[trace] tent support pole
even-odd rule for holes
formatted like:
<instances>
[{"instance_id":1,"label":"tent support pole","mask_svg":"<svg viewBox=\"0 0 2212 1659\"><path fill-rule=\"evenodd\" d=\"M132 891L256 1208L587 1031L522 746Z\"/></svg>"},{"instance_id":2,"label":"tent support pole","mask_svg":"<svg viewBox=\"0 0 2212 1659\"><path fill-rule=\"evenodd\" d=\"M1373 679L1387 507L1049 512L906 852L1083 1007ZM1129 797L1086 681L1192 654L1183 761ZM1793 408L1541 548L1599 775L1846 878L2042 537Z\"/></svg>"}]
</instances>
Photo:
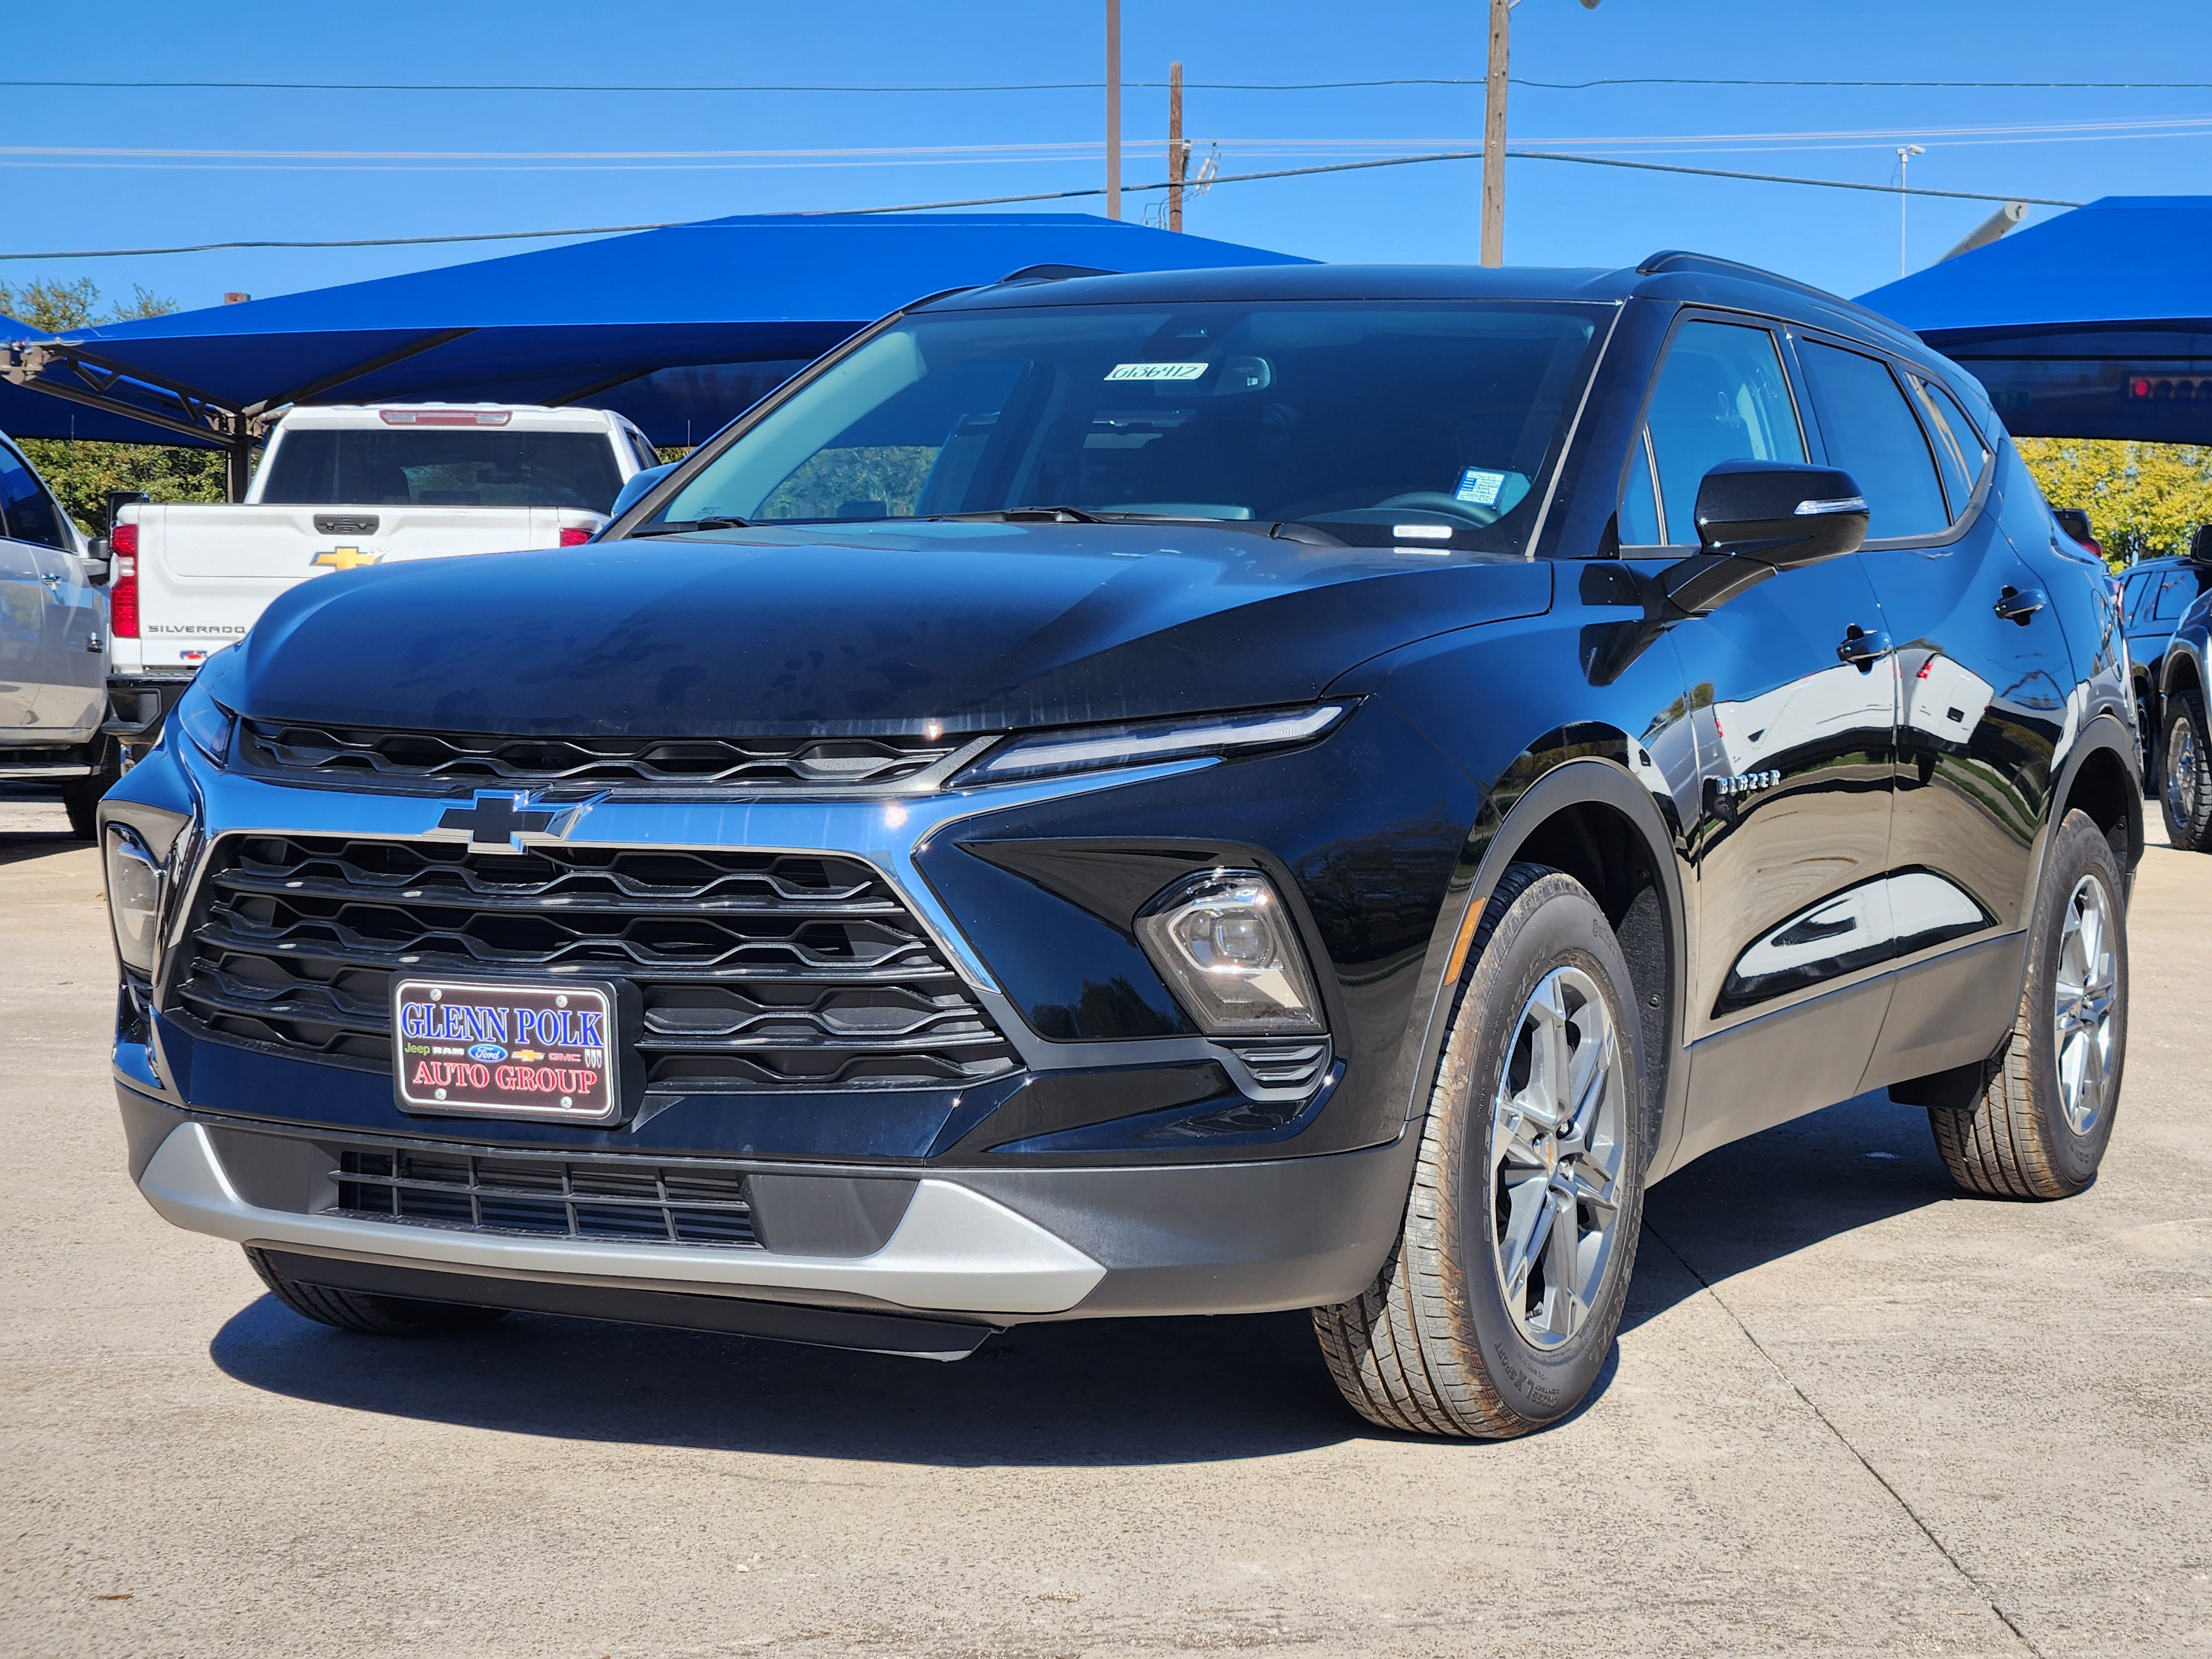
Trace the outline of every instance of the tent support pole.
<instances>
[{"instance_id":1,"label":"tent support pole","mask_svg":"<svg viewBox=\"0 0 2212 1659\"><path fill-rule=\"evenodd\" d=\"M70 341L0 343L0 380L204 442L228 446L235 432L249 443L265 426L254 416L182 383L167 381L131 371L84 351ZM156 399L168 407L153 410L131 397Z\"/></svg>"},{"instance_id":2,"label":"tent support pole","mask_svg":"<svg viewBox=\"0 0 2212 1659\"><path fill-rule=\"evenodd\" d=\"M233 504L244 502L251 478L252 436L244 423L239 422L228 437L226 453L226 499Z\"/></svg>"},{"instance_id":3,"label":"tent support pole","mask_svg":"<svg viewBox=\"0 0 2212 1659\"><path fill-rule=\"evenodd\" d=\"M270 410L297 404L343 385L475 332L474 327L461 327L432 332L391 350L352 365L307 384L248 405L246 413L258 416Z\"/></svg>"}]
</instances>

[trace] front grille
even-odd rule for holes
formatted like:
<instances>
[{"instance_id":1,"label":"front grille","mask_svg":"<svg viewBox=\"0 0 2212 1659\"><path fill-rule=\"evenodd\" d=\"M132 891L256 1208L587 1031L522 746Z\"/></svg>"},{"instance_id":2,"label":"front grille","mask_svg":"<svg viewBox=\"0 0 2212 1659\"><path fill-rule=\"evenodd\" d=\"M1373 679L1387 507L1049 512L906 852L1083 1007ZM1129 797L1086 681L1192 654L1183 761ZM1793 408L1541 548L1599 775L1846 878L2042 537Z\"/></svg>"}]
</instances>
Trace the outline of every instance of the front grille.
<instances>
[{"instance_id":1,"label":"front grille","mask_svg":"<svg viewBox=\"0 0 2212 1659\"><path fill-rule=\"evenodd\" d=\"M957 1086L1015 1070L1018 1056L880 875L860 861L823 854L548 847L518 854L476 853L462 844L262 835L227 837L213 853L195 921L191 957L169 1006L215 1035L368 1069L390 1066L389 975L510 974L627 981L638 986L644 1014L639 1054L648 1088L686 1091Z\"/></svg>"},{"instance_id":2,"label":"front grille","mask_svg":"<svg viewBox=\"0 0 2212 1659\"><path fill-rule=\"evenodd\" d=\"M325 1213L482 1231L653 1243L734 1246L757 1246L745 1178L741 1171L713 1166L651 1164L641 1160L584 1162L550 1158L487 1157L462 1152L346 1148L331 1174L337 1202Z\"/></svg>"},{"instance_id":3,"label":"front grille","mask_svg":"<svg viewBox=\"0 0 2212 1659\"><path fill-rule=\"evenodd\" d=\"M239 763L246 769L287 781L357 785L372 778L382 787L418 787L443 793L459 787L512 785L553 793L679 790L702 787L818 791L878 789L910 780L956 753L957 742L905 737L828 738L802 736L726 738L526 738L443 734L249 720L241 722Z\"/></svg>"}]
</instances>

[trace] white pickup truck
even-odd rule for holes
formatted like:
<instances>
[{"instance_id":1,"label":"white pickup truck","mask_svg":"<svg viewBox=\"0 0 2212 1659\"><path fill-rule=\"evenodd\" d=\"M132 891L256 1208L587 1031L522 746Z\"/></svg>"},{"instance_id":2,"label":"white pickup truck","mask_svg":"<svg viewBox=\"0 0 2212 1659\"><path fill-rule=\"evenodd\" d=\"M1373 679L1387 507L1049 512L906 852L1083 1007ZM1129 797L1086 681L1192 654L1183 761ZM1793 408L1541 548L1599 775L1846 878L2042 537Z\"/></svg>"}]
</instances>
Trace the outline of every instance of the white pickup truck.
<instances>
[{"instance_id":1,"label":"white pickup truck","mask_svg":"<svg viewBox=\"0 0 2212 1659\"><path fill-rule=\"evenodd\" d=\"M275 596L296 583L368 563L583 544L603 525L625 482L659 462L642 432L620 415L597 410L456 404L305 407L290 411L272 433L242 504L125 506L112 531L108 732L123 744L125 763L153 741L161 722L205 656L242 637Z\"/></svg>"}]
</instances>

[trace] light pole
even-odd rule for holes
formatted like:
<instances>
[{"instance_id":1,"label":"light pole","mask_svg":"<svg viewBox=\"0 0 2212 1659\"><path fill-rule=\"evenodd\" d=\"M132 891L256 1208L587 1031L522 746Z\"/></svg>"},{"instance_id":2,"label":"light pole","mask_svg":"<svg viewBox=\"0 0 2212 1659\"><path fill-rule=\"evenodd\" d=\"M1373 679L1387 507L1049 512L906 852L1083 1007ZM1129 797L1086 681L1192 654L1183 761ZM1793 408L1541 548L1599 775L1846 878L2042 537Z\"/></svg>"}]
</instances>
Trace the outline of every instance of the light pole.
<instances>
[{"instance_id":1,"label":"light pole","mask_svg":"<svg viewBox=\"0 0 2212 1659\"><path fill-rule=\"evenodd\" d=\"M1503 246L1506 120L1510 46L1510 12L1522 0L1490 0L1489 38L1486 98L1480 256L1482 265L1494 267L1503 264ZM1579 0L1585 9L1595 10L1601 0Z\"/></svg>"},{"instance_id":2,"label":"light pole","mask_svg":"<svg viewBox=\"0 0 2212 1659\"><path fill-rule=\"evenodd\" d=\"M1106 110L1106 217L1119 221L1121 216L1121 16L1120 0L1105 0Z\"/></svg>"},{"instance_id":3,"label":"light pole","mask_svg":"<svg viewBox=\"0 0 2212 1659\"><path fill-rule=\"evenodd\" d=\"M1924 147L1917 145L1905 145L1897 149L1899 163L1900 234L1900 278L1907 274L1907 215L1909 205L1907 171L1910 157L1926 154Z\"/></svg>"}]
</instances>

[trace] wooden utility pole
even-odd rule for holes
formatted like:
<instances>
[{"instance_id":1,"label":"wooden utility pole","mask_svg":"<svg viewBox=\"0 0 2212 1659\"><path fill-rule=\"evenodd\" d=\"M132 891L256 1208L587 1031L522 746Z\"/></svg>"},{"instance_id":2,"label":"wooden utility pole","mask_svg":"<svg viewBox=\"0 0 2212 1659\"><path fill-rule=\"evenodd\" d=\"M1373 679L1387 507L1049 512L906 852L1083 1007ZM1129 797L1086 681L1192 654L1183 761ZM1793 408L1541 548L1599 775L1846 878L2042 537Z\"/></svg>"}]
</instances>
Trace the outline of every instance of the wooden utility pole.
<instances>
[{"instance_id":1,"label":"wooden utility pole","mask_svg":"<svg viewBox=\"0 0 2212 1659\"><path fill-rule=\"evenodd\" d=\"M1106 215L1111 220L1121 219L1121 69L1120 0L1105 0L1106 64Z\"/></svg>"},{"instance_id":2,"label":"wooden utility pole","mask_svg":"<svg viewBox=\"0 0 2212 1659\"><path fill-rule=\"evenodd\" d=\"M1179 61L1171 63L1170 82L1168 164L1167 228L1174 233L1183 229L1183 184L1188 149L1183 137L1182 84L1183 64Z\"/></svg>"},{"instance_id":3,"label":"wooden utility pole","mask_svg":"<svg viewBox=\"0 0 2212 1659\"><path fill-rule=\"evenodd\" d=\"M1512 0L1490 0L1490 24L1485 117L1480 257L1482 265L1494 267L1503 264L1503 246L1510 14Z\"/></svg>"}]
</instances>

